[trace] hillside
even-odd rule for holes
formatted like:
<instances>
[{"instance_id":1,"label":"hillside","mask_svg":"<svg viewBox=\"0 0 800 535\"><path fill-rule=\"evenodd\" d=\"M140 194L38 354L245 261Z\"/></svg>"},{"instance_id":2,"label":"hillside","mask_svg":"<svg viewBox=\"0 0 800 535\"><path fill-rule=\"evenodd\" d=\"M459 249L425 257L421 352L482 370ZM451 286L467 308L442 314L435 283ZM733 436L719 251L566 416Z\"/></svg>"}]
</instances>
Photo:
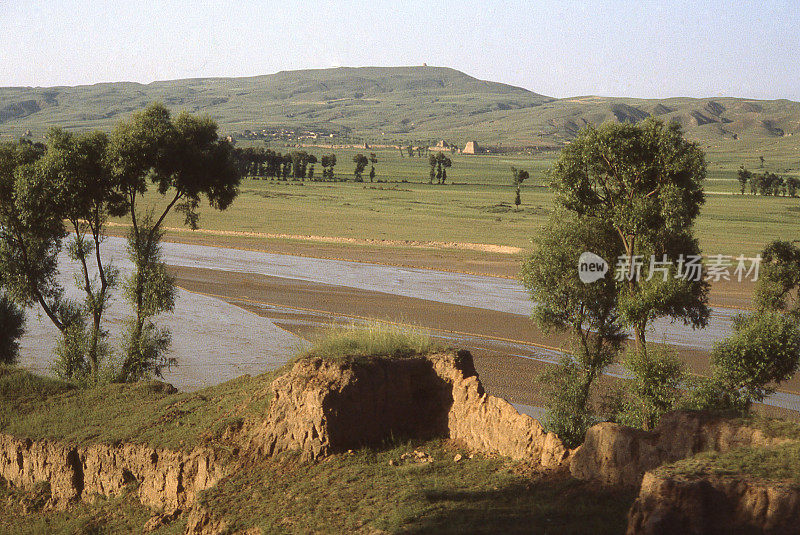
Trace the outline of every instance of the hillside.
<instances>
[{"instance_id":1,"label":"hillside","mask_svg":"<svg viewBox=\"0 0 800 535\"><path fill-rule=\"evenodd\" d=\"M276 74L243 78L209 78L166 81L143 84L123 82L71 87L31 88L0 88L0 137L19 136L29 129L37 137L50 126L107 129L124 116L158 99L173 109L210 114L226 133L266 129L309 130L377 143L446 138L458 143L473 139L484 145L561 145L584 126L609 121L637 121L652 115L682 123L689 136L708 142L744 140L765 144L800 133L800 103L786 100L762 101L726 97L710 99L676 98L656 100L598 97L551 98L517 87L477 79L450 68L425 67L345 68L280 72Z\"/></svg>"}]
</instances>

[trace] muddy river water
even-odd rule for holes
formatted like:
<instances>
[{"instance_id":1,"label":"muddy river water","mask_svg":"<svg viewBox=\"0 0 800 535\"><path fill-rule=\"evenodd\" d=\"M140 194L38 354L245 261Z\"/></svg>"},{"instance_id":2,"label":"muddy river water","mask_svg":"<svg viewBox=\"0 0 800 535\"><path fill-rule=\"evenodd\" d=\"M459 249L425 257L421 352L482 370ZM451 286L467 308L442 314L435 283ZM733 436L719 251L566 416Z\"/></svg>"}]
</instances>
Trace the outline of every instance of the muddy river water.
<instances>
[{"instance_id":1,"label":"muddy river water","mask_svg":"<svg viewBox=\"0 0 800 535\"><path fill-rule=\"evenodd\" d=\"M246 273L352 288L525 316L530 316L532 303L527 292L518 281L493 277L335 260L310 258L253 251L167 242L163 244L164 259L168 265L215 270L219 272ZM182 290L178 292L175 314L165 316L158 321L170 329L173 337L172 354L181 364L165 373L164 380L182 389L194 389L213 384L247 373L252 375L280 366L304 343L301 338L279 327L268 317L254 313L219 299ZM702 330L694 330L679 323L659 320L652 329L648 340L706 351L731 332L731 318L740 311L714 307L709 325ZM48 373L57 332L49 321L34 309L29 312L25 335L21 344L21 364L42 373ZM123 274L129 273L133 266L125 256L124 239L109 237L104 244L106 255ZM112 339L131 312L117 292L108 314L108 326ZM62 281L70 288L76 267L64 255L60 261ZM534 348L519 347L519 355L553 362L558 357ZM773 400L776 405L798 408L797 395L779 393ZM624 375L624 370L613 368L611 374ZM69 294L79 299L77 290L71 289Z\"/></svg>"}]
</instances>

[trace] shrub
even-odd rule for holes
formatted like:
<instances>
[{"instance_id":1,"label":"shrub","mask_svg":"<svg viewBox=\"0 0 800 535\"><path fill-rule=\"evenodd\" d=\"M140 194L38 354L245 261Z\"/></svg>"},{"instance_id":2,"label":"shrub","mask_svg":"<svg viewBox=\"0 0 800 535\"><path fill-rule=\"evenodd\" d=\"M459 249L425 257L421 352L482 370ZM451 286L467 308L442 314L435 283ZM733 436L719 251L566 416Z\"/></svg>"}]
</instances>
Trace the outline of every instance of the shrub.
<instances>
[{"instance_id":1,"label":"shrub","mask_svg":"<svg viewBox=\"0 0 800 535\"><path fill-rule=\"evenodd\" d=\"M737 401L741 405L747 407L753 402L759 402L775 391L771 383L779 383L788 379L794 374L800 361L800 332L794 320L778 312L759 312L749 315L742 315L734 318L734 335L715 346L712 357L715 377Z\"/></svg>"},{"instance_id":2,"label":"shrub","mask_svg":"<svg viewBox=\"0 0 800 535\"><path fill-rule=\"evenodd\" d=\"M548 430L555 433L571 448L575 447L582 443L589 427L595 423L588 402L592 381L587 369L579 365L569 356L564 356L557 367L539 377L539 381L543 388L543 393L546 400L544 404L546 411L544 423Z\"/></svg>"},{"instance_id":3,"label":"shrub","mask_svg":"<svg viewBox=\"0 0 800 535\"><path fill-rule=\"evenodd\" d=\"M693 409L747 411L752 403L761 401L775 391L774 385L790 378L796 371L800 362L800 331L792 318L778 312L759 312L749 315L740 315L734 319L734 335L715 346L712 355L713 374L711 378L699 381L692 390L685 405Z\"/></svg>"},{"instance_id":4,"label":"shrub","mask_svg":"<svg viewBox=\"0 0 800 535\"><path fill-rule=\"evenodd\" d=\"M680 388L685 378L684 364L679 359L674 349L660 346L648 346L646 353L632 349L627 352L623 361L625 367L632 373L633 377L620 392L619 410L614 419L625 425L649 430L656 426L661 416L675 408L681 396Z\"/></svg>"},{"instance_id":5,"label":"shrub","mask_svg":"<svg viewBox=\"0 0 800 535\"><path fill-rule=\"evenodd\" d=\"M87 379L90 373L90 367L86 357L89 345L89 334L83 321L73 321L63 331L57 342L55 350L56 359L52 365L52 369L56 376L63 380L76 380L81 382Z\"/></svg>"},{"instance_id":6,"label":"shrub","mask_svg":"<svg viewBox=\"0 0 800 535\"><path fill-rule=\"evenodd\" d=\"M25 320L24 311L18 307L4 294L0 294L0 364L11 364L15 363L17 359L19 346L18 341L24 331L24 322Z\"/></svg>"}]
</instances>

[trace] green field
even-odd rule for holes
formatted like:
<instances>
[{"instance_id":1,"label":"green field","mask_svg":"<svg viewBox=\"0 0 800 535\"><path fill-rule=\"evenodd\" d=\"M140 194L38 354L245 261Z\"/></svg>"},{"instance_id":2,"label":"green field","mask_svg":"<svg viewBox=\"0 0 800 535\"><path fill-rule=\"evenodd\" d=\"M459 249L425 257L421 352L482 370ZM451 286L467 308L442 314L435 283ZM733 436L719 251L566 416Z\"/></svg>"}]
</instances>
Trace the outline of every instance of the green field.
<instances>
[{"instance_id":1,"label":"green field","mask_svg":"<svg viewBox=\"0 0 800 535\"><path fill-rule=\"evenodd\" d=\"M334 183L243 179L239 198L225 213L203 208L200 224L202 229L276 234L303 235L385 240L481 243L530 248L530 241L548 217L552 204L552 194L547 187L546 171L558 154L553 152L532 156L482 156L452 155L453 167L448 170L448 185L429 185L427 159L401 157L398 150L377 150L377 183L352 183L352 156L360 151L352 149L306 149L317 155L334 151L338 156L337 177L350 181ZM736 170L742 161L758 172L758 157L741 158L730 152L709 152L708 198L696 227L705 254L755 255L772 239L797 239L800 234L800 198L768 197L737 194ZM765 154L766 169L796 174L800 168L799 155L778 152ZM513 205L514 193L510 178L512 165L531 171L531 179L523 185L521 210L517 211ZM181 215L171 214L167 221L168 227L182 227ZM148 201L156 204L162 200L150 193ZM281 151L291 150L284 147L272 147Z\"/></svg>"}]
</instances>

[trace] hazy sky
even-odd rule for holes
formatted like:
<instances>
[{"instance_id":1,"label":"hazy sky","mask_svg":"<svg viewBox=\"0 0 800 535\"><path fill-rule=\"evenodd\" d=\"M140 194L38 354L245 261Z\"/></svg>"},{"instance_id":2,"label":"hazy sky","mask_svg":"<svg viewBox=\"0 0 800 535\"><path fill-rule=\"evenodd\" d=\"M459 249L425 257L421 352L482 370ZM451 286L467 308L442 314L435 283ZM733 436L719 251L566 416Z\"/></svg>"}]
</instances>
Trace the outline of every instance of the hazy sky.
<instances>
[{"instance_id":1,"label":"hazy sky","mask_svg":"<svg viewBox=\"0 0 800 535\"><path fill-rule=\"evenodd\" d=\"M38 86L86 84L107 81L149 81L190 77L259 75L290 69L356 66L435 65L453 67L479 78L518 85L546 95L560 97L589 94L646 97L730 95L757 98L789 98L800 101L800 7L797 0L746 2L732 0L715 2L621 1L590 2L552 1L502 2L498 1L408 2L400 0L275 2L237 0L219 1L81 2L62 0L0 0L0 86Z\"/></svg>"}]
</instances>

